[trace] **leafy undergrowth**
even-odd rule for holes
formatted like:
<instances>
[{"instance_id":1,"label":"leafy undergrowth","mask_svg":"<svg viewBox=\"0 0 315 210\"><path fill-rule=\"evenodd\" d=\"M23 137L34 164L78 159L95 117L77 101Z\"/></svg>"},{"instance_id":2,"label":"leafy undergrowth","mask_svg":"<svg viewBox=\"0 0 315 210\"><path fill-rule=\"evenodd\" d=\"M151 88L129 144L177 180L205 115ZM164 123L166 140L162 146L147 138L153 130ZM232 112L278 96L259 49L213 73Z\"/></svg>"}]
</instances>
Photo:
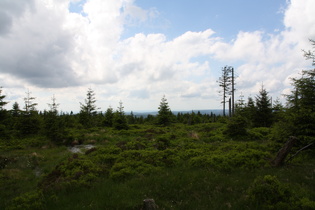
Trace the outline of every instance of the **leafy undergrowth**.
<instances>
[{"instance_id":1,"label":"leafy undergrowth","mask_svg":"<svg viewBox=\"0 0 315 210\"><path fill-rule=\"evenodd\" d=\"M1 183L0 209L140 209L142 200L146 198L154 198L161 209L245 209L271 209L292 208L313 209L315 197L314 166L315 160L311 159L306 163L300 162L307 159L301 157L298 165L281 168L271 168L269 162L274 156L274 144L267 140L268 130L259 133L259 138L245 141L234 141L224 137L224 124L214 123L191 126L175 124L171 127L156 127L148 125L138 126L132 126L129 130L117 131L110 129L96 129L75 138L82 143L95 144L95 148L88 150L83 154L71 154L66 147L30 148L7 151L1 155L0 179ZM270 197L262 197L266 192Z\"/></svg>"}]
</instances>

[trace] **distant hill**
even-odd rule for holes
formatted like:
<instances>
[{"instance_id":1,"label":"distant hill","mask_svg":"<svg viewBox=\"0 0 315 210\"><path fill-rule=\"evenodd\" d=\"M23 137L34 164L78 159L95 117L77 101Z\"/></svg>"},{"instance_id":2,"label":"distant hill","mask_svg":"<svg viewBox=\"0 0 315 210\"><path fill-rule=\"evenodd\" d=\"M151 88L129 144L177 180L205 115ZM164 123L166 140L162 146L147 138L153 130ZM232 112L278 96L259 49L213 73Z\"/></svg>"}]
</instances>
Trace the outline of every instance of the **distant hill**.
<instances>
[{"instance_id":1,"label":"distant hill","mask_svg":"<svg viewBox=\"0 0 315 210\"><path fill-rule=\"evenodd\" d=\"M173 114L176 115L179 113L184 113L182 114L189 113L193 113L191 112L198 113L198 111L202 114L211 114L211 112L216 115L222 115L222 109L210 109L208 110L198 110L182 111L172 111ZM141 112L141 111L139 112L134 112L132 113L136 116L140 116L139 117L141 116L146 117L149 115L153 115L153 116L158 114L158 111L147 111ZM131 113L126 112L127 116L128 115Z\"/></svg>"}]
</instances>

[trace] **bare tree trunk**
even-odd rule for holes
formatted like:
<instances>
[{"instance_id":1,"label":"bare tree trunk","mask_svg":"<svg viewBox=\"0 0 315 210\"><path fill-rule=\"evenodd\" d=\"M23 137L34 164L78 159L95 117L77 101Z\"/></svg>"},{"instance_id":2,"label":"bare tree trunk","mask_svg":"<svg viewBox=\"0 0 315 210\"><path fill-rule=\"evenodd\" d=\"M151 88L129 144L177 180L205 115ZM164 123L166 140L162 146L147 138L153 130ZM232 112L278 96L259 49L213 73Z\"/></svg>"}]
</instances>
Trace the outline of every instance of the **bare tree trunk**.
<instances>
[{"instance_id":1,"label":"bare tree trunk","mask_svg":"<svg viewBox=\"0 0 315 210\"><path fill-rule=\"evenodd\" d=\"M290 136L288 141L285 144L279 151L277 154L276 158L272 161L272 165L276 167L282 166L284 163L285 159L289 153L292 148L294 144L297 140L297 138L293 136Z\"/></svg>"},{"instance_id":2,"label":"bare tree trunk","mask_svg":"<svg viewBox=\"0 0 315 210\"><path fill-rule=\"evenodd\" d=\"M232 117L232 109L231 106L232 108L231 101L231 96L229 99L229 117Z\"/></svg>"},{"instance_id":3,"label":"bare tree trunk","mask_svg":"<svg viewBox=\"0 0 315 210\"><path fill-rule=\"evenodd\" d=\"M226 94L226 89L224 86L223 93L223 103L222 101L223 105L223 116L225 116L225 106L226 100L225 102Z\"/></svg>"},{"instance_id":4,"label":"bare tree trunk","mask_svg":"<svg viewBox=\"0 0 315 210\"><path fill-rule=\"evenodd\" d=\"M234 116L235 112L234 97L235 90L234 83L234 69L235 68L231 67L232 76L231 80L232 78L232 116Z\"/></svg>"}]
</instances>

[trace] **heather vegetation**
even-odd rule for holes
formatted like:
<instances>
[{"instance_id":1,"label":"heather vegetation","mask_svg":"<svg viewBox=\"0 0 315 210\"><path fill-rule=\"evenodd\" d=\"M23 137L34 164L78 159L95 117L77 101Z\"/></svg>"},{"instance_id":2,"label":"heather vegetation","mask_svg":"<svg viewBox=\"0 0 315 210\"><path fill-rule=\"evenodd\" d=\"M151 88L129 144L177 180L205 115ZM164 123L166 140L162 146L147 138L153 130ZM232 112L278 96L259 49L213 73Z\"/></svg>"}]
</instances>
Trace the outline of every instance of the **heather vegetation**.
<instances>
[{"instance_id":1,"label":"heather vegetation","mask_svg":"<svg viewBox=\"0 0 315 210\"><path fill-rule=\"evenodd\" d=\"M77 114L69 113L60 113L54 96L48 110L38 111L35 97L28 91L25 98L25 107L21 109L18 103L13 103L11 111L4 108L8 101L0 88L0 209L141 209L143 199L153 198L160 209L315 209L315 149L314 145L315 129L315 70L302 71L301 77L292 79L293 87L292 94L287 96L287 103L283 106L277 99L271 104L271 97L263 86L254 99L250 97L245 101L242 97L235 105L235 110L228 116L222 116L197 112L173 114L165 96L161 99L157 116L150 115L145 117L125 113L122 101L116 110L110 107L103 113L98 110L96 97L92 89L88 90L85 101L80 104L81 111ZM281 165L273 164L278 152L293 135L296 140ZM313 52L306 52L307 58L315 59Z\"/></svg>"}]
</instances>

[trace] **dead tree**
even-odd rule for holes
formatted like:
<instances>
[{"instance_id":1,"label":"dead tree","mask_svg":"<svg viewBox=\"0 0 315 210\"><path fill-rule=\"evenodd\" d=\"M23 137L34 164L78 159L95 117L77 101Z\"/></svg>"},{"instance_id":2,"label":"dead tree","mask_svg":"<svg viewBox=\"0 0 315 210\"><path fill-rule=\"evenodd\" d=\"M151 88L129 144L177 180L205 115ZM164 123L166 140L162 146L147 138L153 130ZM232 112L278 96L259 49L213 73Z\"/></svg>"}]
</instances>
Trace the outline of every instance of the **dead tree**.
<instances>
[{"instance_id":1,"label":"dead tree","mask_svg":"<svg viewBox=\"0 0 315 210\"><path fill-rule=\"evenodd\" d=\"M311 143L298 150L295 154L290 157L289 158L286 162L287 162L291 161L294 157L302 151L307 149L313 145L314 143L315 142Z\"/></svg>"},{"instance_id":2,"label":"dead tree","mask_svg":"<svg viewBox=\"0 0 315 210\"><path fill-rule=\"evenodd\" d=\"M219 86L223 89L219 92L221 93L223 98L221 102L223 105L223 116L225 116L225 105L227 101L226 100L228 93L230 93L231 78L230 74L231 72L229 67L226 66L222 68L222 75L217 82L219 83Z\"/></svg>"},{"instance_id":3,"label":"dead tree","mask_svg":"<svg viewBox=\"0 0 315 210\"><path fill-rule=\"evenodd\" d=\"M226 102L230 102L229 103L229 115L230 117L234 115L235 111L234 99L235 87L234 68L230 66L226 66L222 68L222 75L217 82L218 82L220 87L222 88L219 92L222 96L223 97L221 102L223 105L223 116L225 116L225 106ZM225 99L229 96L227 95L231 95L230 99L228 101Z\"/></svg>"},{"instance_id":4,"label":"dead tree","mask_svg":"<svg viewBox=\"0 0 315 210\"><path fill-rule=\"evenodd\" d=\"M290 136L288 141L285 144L279 151L277 154L276 158L271 162L273 166L278 167L284 165L285 161L285 159L289 153L293 146L297 140L297 138L293 136Z\"/></svg>"}]
</instances>

